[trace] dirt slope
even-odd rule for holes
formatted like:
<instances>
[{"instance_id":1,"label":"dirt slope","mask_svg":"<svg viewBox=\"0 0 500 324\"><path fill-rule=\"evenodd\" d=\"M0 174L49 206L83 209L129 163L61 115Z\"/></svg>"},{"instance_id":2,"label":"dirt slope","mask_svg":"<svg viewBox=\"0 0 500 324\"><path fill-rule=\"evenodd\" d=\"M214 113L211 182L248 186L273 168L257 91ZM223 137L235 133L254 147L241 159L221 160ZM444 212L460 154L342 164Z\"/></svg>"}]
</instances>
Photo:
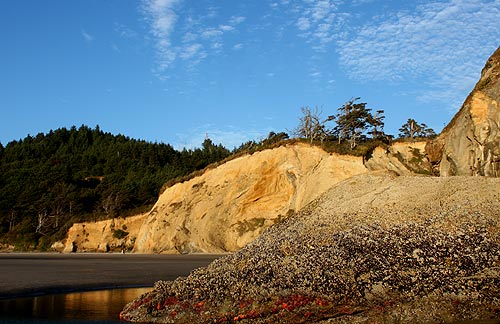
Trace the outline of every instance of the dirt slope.
<instances>
[{"instance_id":1,"label":"dirt slope","mask_svg":"<svg viewBox=\"0 0 500 324\"><path fill-rule=\"evenodd\" d=\"M69 253L75 249L79 252L92 251L104 252L109 251L132 250L141 253L186 253L197 252L218 253L238 250L264 232L267 228L303 207L340 181L352 176L370 171L389 170L399 175L409 175L421 165L421 156L425 146L424 142L410 143L395 143L388 149L377 148L368 161L358 157L330 154L317 147L306 144L293 144L240 157L189 181L177 184L162 193L156 204L149 213L131 218L118 218L96 222L77 223L70 228L65 244L59 242L52 248ZM129 234L118 239L114 234L118 229Z\"/></svg>"}]
</instances>

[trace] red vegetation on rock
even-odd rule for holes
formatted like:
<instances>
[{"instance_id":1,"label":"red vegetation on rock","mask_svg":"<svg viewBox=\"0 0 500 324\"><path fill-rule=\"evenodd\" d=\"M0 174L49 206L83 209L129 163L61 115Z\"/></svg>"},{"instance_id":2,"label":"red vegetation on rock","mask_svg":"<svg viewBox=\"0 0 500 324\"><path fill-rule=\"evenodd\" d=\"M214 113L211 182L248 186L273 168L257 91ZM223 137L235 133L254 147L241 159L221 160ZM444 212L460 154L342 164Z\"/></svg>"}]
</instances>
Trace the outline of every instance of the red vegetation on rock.
<instances>
[{"instance_id":1,"label":"red vegetation on rock","mask_svg":"<svg viewBox=\"0 0 500 324\"><path fill-rule=\"evenodd\" d=\"M167 306L171 306L179 303L179 300L177 298L173 297L169 297L164 301L164 305Z\"/></svg>"}]
</instances>

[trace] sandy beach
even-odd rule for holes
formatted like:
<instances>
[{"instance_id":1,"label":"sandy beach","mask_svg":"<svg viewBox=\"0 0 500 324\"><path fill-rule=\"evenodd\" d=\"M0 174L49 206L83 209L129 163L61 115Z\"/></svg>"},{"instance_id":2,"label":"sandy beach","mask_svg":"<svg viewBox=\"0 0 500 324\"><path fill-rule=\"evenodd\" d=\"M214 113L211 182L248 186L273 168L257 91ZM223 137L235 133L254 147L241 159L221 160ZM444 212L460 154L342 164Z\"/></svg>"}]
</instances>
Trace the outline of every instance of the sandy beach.
<instances>
[{"instance_id":1,"label":"sandy beach","mask_svg":"<svg viewBox=\"0 0 500 324\"><path fill-rule=\"evenodd\" d=\"M0 299L65 292L112 288L151 286L158 280L172 280L180 276L187 276L193 269L205 266L218 257L218 255L164 255L142 254L96 254L92 253L72 254L37 253L6 253L0 255Z\"/></svg>"}]
</instances>

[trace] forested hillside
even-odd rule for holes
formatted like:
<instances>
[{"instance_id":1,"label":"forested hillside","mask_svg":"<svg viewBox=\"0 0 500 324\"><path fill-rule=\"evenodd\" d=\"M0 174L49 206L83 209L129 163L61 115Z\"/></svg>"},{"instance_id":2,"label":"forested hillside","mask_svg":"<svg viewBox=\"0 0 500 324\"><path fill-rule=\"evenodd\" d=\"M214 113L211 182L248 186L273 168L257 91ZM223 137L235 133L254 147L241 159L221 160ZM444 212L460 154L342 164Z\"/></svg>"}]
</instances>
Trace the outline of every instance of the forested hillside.
<instances>
[{"instance_id":1,"label":"forested hillside","mask_svg":"<svg viewBox=\"0 0 500 324\"><path fill-rule=\"evenodd\" d=\"M231 153L220 145L214 145L208 137L199 149L178 151L168 144L161 144L132 139L122 135L114 135L101 131L97 125L95 129L84 126L69 129L63 128L9 143L4 147L0 144L0 242L15 243L17 248L28 249L46 249L54 240L63 238L68 227L75 221L92 220L125 215L145 209L156 201L161 187L168 181L204 168L211 163L222 160Z\"/></svg>"}]
</instances>

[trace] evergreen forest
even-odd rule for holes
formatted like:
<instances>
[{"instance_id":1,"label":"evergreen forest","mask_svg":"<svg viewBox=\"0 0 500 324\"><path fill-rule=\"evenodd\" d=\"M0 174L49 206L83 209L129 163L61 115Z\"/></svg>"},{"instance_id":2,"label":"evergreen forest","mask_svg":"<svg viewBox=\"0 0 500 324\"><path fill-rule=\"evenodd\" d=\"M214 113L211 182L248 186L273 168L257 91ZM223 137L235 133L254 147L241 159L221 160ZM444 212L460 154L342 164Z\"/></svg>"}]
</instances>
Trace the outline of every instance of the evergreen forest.
<instances>
[{"instance_id":1,"label":"evergreen forest","mask_svg":"<svg viewBox=\"0 0 500 324\"><path fill-rule=\"evenodd\" d=\"M69 227L75 222L96 220L113 217L124 216L147 210L155 202L162 187L165 183L202 169L215 162L222 160L230 155L230 151L220 145L214 145L208 137L199 149L178 151L168 144L153 143L104 132L97 125L94 129L82 125L81 127L63 128L10 142L4 148L0 143L0 242L15 244L16 248L22 250L47 250L53 242L64 238Z\"/></svg>"}]
</instances>

